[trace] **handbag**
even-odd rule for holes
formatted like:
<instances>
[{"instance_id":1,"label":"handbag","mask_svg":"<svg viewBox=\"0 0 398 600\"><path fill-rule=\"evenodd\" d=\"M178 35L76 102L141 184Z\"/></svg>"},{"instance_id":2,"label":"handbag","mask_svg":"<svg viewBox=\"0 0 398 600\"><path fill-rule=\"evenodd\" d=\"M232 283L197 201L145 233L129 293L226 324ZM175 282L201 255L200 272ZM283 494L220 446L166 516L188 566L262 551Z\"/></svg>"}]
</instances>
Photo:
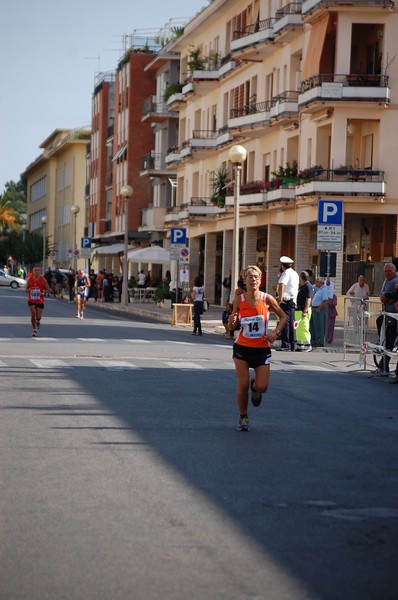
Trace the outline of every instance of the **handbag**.
<instances>
[{"instance_id":1,"label":"handbag","mask_svg":"<svg viewBox=\"0 0 398 600\"><path fill-rule=\"evenodd\" d=\"M207 311L209 307L209 303L208 303L207 299L203 299L203 312L206 312Z\"/></svg>"}]
</instances>

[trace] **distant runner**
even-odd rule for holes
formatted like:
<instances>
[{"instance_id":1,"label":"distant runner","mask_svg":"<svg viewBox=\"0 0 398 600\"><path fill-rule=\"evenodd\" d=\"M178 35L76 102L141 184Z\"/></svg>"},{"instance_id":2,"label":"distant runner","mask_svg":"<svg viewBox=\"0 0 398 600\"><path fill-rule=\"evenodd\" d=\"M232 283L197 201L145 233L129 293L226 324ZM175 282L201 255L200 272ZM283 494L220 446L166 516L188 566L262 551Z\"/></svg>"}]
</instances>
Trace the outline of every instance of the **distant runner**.
<instances>
[{"instance_id":1,"label":"distant runner","mask_svg":"<svg viewBox=\"0 0 398 600\"><path fill-rule=\"evenodd\" d=\"M42 312L44 308L44 294L45 294L51 291L47 281L40 273L40 266L33 266L32 275L28 279L26 287L26 291L28 294L28 304L30 312L32 328L32 337L36 337L37 331L40 327Z\"/></svg>"}]
</instances>

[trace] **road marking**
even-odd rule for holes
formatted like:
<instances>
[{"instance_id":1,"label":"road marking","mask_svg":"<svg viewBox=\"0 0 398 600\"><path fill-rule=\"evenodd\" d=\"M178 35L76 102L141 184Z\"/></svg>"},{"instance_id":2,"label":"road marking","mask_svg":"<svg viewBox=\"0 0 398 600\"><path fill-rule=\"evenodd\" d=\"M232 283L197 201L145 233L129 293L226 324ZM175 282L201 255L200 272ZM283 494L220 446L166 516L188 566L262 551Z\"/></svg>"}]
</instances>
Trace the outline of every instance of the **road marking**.
<instances>
[{"instance_id":1,"label":"road marking","mask_svg":"<svg viewBox=\"0 0 398 600\"><path fill-rule=\"evenodd\" d=\"M126 361L99 360L96 360L97 363L111 371L132 370L137 369L141 369L141 367L137 367L139 366L133 364Z\"/></svg>"},{"instance_id":2,"label":"road marking","mask_svg":"<svg viewBox=\"0 0 398 600\"><path fill-rule=\"evenodd\" d=\"M0 361L0 367L7 367L6 363L5 363L2 361Z\"/></svg>"},{"instance_id":3,"label":"road marking","mask_svg":"<svg viewBox=\"0 0 398 600\"><path fill-rule=\"evenodd\" d=\"M202 370L206 369L208 367L205 367L196 363L184 362L178 363L180 362L166 362L164 363L173 368L184 370L189 370L193 369Z\"/></svg>"},{"instance_id":4,"label":"road marking","mask_svg":"<svg viewBox=\"0 0 398 600\"><path fill-rule=\"evenodd\" d=\"M0 338L0 342L4 342L11 341L11 338Z\"/></svg>"},{"instance_id":5,"label":"road marking","mask_svg":"<svg viewBox=\"0 0 398 600\"><path fill-rule=\"evenodd\" d=\"M100 338L76 338L80 341L87 342L105 342L105 340Z\"/></svg>"},{"instance_id":6,"label":"road marking","mask_svg":"<svg viewBox=\"0 0 398 600\"><path fill-rule=\"evenodd\" d=\"M61 360L55 359L39 359L41 360L34 359L30 359L30 362L36 366L36 367L41 369L56 368L72 368L72 367Z\"/></svg>"},{"instance_id":7,"label":"road marking","mask_svg":"<svg viewBox=\"0 0 398 600\"><path fill-rule=\"evenodd\" d=\"M153 343L149 340L141 339L125 339L121 341L125 341L131 343Z\"/></svg>"},{"instance_id":8,"label":"road marking","mask_svg":"<svg viewBox=\"0 0 398 600\"><path fill-rule=\"evenodd\" d=\"M51 337L36 337L38 336L31 338L37 341L59 341L59 339Z\"/></svg>"}]
</instances>

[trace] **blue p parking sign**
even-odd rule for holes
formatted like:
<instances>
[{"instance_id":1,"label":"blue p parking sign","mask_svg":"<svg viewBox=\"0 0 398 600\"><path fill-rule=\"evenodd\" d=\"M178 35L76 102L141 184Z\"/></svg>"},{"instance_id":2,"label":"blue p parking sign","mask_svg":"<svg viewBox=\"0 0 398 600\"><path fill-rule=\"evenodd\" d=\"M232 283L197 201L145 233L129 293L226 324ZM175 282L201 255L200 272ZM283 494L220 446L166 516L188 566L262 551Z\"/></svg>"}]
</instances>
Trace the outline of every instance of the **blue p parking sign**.
<instances>
[{"instance_id":1,"label":"blue p parking sign","mask_svg":"<svg viewBox=\"0 0 398 600\"><path fill-rule=\"evenodd\" d=\"M178 244L182 246L186 246L186 228L171 228L170 237L170 243L173 244Z\"/></svg>"},{"instance_id":2,"label":"blue p parking sign","mask_svg":"<svg viewBox=\"0 0 398 600\"><path fill-rule=\"evenodd\" d=\"M343 200L319 200L318 207L317 241L317 249L324 250L342 250L342 241L343 229L342 225L343 221Z\"/></svg>"}]
</instances>

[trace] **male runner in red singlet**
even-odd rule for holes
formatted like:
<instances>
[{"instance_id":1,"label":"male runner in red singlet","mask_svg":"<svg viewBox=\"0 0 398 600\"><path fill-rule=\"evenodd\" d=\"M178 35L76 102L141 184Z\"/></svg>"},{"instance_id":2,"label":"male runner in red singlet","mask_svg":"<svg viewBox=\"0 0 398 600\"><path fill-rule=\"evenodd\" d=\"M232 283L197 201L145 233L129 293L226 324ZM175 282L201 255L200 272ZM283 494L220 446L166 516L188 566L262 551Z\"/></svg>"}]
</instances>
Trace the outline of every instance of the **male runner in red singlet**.
<instances>
[{"instance_id":1,"label":"male runner in red singlet","mask_svg":"<svg viewBox=\"0 0 398 600\"><path fill-rule=\"evenodd\" d=\"M43 309L44 309L44 294L50 292L50 288L45 278L40 273L40 267L34 266L32 271L32 275L28 279L26 287L26 291L28 294L28 303L31 317L32 329L32 337L36 337L37 331L40 327L40 323Z\"/></svg>"}]
</instances>

